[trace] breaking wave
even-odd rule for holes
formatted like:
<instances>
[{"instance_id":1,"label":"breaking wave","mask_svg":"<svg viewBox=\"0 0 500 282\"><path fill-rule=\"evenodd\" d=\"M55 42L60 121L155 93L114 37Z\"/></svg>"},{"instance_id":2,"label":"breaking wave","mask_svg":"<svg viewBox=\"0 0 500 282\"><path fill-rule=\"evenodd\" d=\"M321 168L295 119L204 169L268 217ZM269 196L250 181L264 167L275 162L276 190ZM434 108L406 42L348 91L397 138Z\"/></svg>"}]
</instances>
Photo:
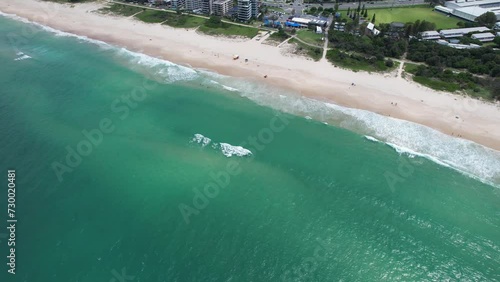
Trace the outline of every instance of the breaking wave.
<instances>
[{"instance_id":1,"label":"breaking wave","mask_svg":"<svg viewBox=\"0 0 500 282\"><path fill-rule=\"evenodd\" d=\"M251 155L252 153L251 151L241 146L237 146L226 143L221 142L219 143L212 143L212 148L216 150L220 150L224 156L228 157L236 156L241 157ZM191 139L190 143L196 143L201 145L201 147L205 147L213 141L209 138L201 134L198 133L194 135L195 136Z\"/></svg>"},{"instance_id":2,"label":"breaking wave","mask_svg":"<svg viewBox=\"0 0 500 282\"><path fill-rule=\"evenodd\" d=\"M347 108L304 97L260 83L226 76L203 70L197 70L143 54L110 45L104 42L73 34L60 31L35 23L14 15L5 14L0 12L0 15L35 25L58 36L64 36L73 37L79 40L92 43L111 52L115 55L128 61L131 68L151 74L164 83L171 83L179 81L191 81L196 79L204 83L215 85L221 89L236 93L253 101L258 104L271 107L276 110L316 120L326 124L332 124L362 134L368 141L383 142L401 154L415 155L423 157L442 165L447 166L494 186L500 187L500 152L488 148L471 141L452 137L425 126L410 122L380 115L369 111ZM247 149L225 143L216 144L225 156L241 156L251 154Z\"/></svg>"}]
</instances>

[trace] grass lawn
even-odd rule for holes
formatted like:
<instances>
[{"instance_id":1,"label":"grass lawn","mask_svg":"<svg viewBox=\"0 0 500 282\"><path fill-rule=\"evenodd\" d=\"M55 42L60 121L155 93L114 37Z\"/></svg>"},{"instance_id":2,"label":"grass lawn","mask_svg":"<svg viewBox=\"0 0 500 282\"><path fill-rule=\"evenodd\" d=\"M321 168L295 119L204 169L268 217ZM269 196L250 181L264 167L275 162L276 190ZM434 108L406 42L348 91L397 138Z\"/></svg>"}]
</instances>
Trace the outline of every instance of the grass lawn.
<instances>
[{"instance_id":1,"label":"grass lawn","mask_svg":"<svg viewBox=\"0 0 500 282\"><path fill-rule=\"evenodd\" d=\"M322 34L317 34L314 32L310 30L302 29L304 30L298 30L296 34L297 34L297 37L305 42L306 42L313 45L317 45L318 47L322 47L324 43L324 41L320 40L324 37L323 36Z\"/></svg>"},{"instance_id":2,"label":"grass lawn","mask_svg":"<svg viewBox=\"0 0 500 282\"><path fill-rule=\"evenodd\" d=\"M224 36L233 37L235 36L253 38L258 34L258 29L254 28L246 27L224 23L223 26L215 28L209 27L205 25L200 26L198 30L203 33L210 35L219 36Z\"/></svg>"},{"instance_id":3,"label":"grass lawn","mask_svg":"<svg viewBox=\"0 0 500 282\"><path fill-rule=\"evenodd\" d=\"M167 19L163 24L178 28L194 28L203 25L206 21L207 20L203 18L186 15L180 15L172 13L167 14Z\"/></svg>"},{"instance_id":4,"label":"grass lawn","mask_svg":"<svg viewBox=\"0 0 500 282\"><path fill-rule=\"evenodd\" d=\"M408 22L414 22L417 20L424 20L435 23L437 29L458 28L457 23L461 20L454 17L448 17L440 12L434 11L432 7L424 6L418 6L416 7L388 8L378 9L368 9L368 17L370 20L375 12L376 16L376 24L382 23L401 22L405 23ZM345 10L343 12L343 16L346 16Z\"/></svg>"},{"instance_id":5,"label":"grass lawn","mask_svg":"<svg viewBox=\"0 0 500 282\"><path fill-rule=\"evenodd\" d=\"M268 7L268 11L273 11L285 13L285 10L283 8L277 7L272 7L268 6L267 9Z\"/></svg>"},{"instance_id":6,"label":"grass lawn","mask_svg":"<svg viewBox=\"0 0 500 282\"><path fill-rule=\"evenodd\" d=\"M303 55L305 55L311 58L315 61L319 61L321 59L322 55L323 52L321 48L317 47L317 48L304 44L300 42L294 38L293 38L288 41L288 43L297 44L297 50L296 54Z\"/></svg>"},{"instance_id":7,"label":"grass lawn","mask_svg":"<svg viewBox=\"0 0 500 282\"><path fill-rule=\"evenodd\" d=\"M106 14L111 13L117 15L130 16L135 14L144 10L144 9L137 7L130 6L126 5L116 4L115 3L111 5L112 6L101 8L99 11Z\"/></svg>"},{"instance_id":8,"label":"grass lawn","mask_svg":"<svg viewBox=\"0 0 500 282\"><path fill-rule=\"evenodd\" d=\"M164 21L168 19L170 13L154 10L145 10L145 11L141 13L136 15L135 17L142 21L146 22L147 23L159 23Z\"/></svg>"},{"instance_id":9,"label":"grass lawn","mask_svg":"<svg viewBox=\"0 0 500 282\"><path fill-rule=\"evenodd\" d=\"M267 40L272 40L276 41L281 42L289 38L290 36L288 34L284 33L280 34L279 32L273 32L268 38Z\"/></svg>"},{"instance_id":10,"label":"grass lawn","mask_svg":"<svg viewBox=\"0 0 500 282\"><path fill-rule=\"evenodd\" d=\"M418 64L406 63L404 65L404 71L410 73L415 73L418 67Z\"/></svg>"}]
</instances>

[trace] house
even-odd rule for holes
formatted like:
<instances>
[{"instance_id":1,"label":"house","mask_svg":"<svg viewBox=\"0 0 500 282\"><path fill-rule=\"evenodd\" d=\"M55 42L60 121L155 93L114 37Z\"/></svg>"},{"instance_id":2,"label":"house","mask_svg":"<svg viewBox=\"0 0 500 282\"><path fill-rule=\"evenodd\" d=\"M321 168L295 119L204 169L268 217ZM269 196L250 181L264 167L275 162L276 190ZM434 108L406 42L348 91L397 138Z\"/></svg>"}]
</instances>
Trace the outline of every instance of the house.
<instances>
[{"instance_id":1,"label":"house","mask_svg":"<svg viewBox=\"0 0 500 282\"><path fill-rule=\"evenodd\" d=\"M370 24L369 22L366 28L368 31L370 33L375 36L379 34L381 32L375 28L374 24L370 22Z\"/></svg>"}]
</instances>

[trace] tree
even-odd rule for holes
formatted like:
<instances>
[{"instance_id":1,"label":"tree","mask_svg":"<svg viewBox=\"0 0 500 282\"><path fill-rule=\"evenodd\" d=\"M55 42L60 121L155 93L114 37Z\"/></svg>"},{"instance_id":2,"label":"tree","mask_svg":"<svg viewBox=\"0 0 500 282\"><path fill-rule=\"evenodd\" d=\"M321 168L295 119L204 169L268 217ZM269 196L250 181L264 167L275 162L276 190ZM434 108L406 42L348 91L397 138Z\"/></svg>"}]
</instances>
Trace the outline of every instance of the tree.
<instances>
[{"instance_id":1,"label":"tree","mask_svg":"<svg viewBox=\"0 0 500 282\"><path fill-rule=\"evenodd\" d=\"M374 13L371 21L371 23L375 24L376 15Z\"/></svg>"},{"instance_id":2,"label":"tree","mask_svg":"<svg viewBox=\"0 0 500 282\"><path fill-rule=\"evenodd\" d=\"M176 13L177 15L181 15L182 13L181 9L178 7L176 9Z\"/></svg>"},{"instance_id":3,"label":"tree","mask_svg":"<svg viewBox=\"0 0 500 282\"><path fill-rule=\"evenodd\" d=\"M498 46L496 47L500 47L500 36L496 36L494 40L492 41Z\"/></svg>"},{"instance_id":4,"label":"tree","mask_svg":"<svg viewBox=\"0 0 500 282\"><path fill-rule=\"evenodd\" d=\"M320 13L323 11L323 7L319 6L321 7L318 7L317 12Z\"/></svg>"},{"instance_id":5,"label":"tree","mask_svg":"<svg viewBox=\"0 0 500 282\"><path fill-rule=\"evenodd\" d=\"M310 10L311 14L315 14L317 10L317 8L313 6L313 7L310 8Z\"/></svg>"},{"instance_id":6,"label":"tree","mask_svg":"<svg viewBox=\"0 0 500 282\"><path fill-rule=\"evenodd\" d=\"M487 12L481 15L482 16L477 17L475 21L479 23L481 25L488 26L486 27L492 28L494 24L495 26L496 20L497 22L496 15L492 12Z\"/></svg>"},{"instance_id":7,"label":"tree","mask_svg":"<svg viewBox=\"0 0 500 282\"><path fill-rule=\"evenodd\" d=\"M493 80L491 87L491 90L493 99L500 100L500 80Z\"/></svg>"},{"instance_id":8,"label":"tree","mask_svg":"<svg viewBox=\"0 0 500 282\"><path fill-rule=\"evenodd\" d=\"M363 14L364 18L366 18L368 17L368 13L366 9L364 12L364 16Z\"/></svg>"},{"instance_id":9,"label":"tree","mask_svg":"<svg viewBox=\"0 0 500 282\"><path fill-rule=\"evenodd\" d=\"M349 17L350 15L350 7L348 7L347 14Z\"/></svg>"}]
</instances>

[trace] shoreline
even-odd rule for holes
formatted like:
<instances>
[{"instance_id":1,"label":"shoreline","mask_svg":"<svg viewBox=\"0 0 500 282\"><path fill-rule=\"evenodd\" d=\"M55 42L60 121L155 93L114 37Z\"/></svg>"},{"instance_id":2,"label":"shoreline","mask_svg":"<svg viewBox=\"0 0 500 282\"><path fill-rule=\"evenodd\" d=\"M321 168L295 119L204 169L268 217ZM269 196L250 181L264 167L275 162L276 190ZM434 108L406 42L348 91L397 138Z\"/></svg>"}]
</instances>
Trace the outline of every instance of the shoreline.
<instances>
[{"instance_id":1,"label":"shoreline","mask_svg":"<svg viewBox=\"0 0 500 282\"><path fill-rule=\"evenodd\" d=\"M233 77L248 79L291 91L309 98L346 107L370 111L384 116L388 116L421 124L457 138L457 135L490 148L500 151L500 110L498 105L455 94L440 92L424 87L394 75L397 70L383 74L372 74L364 72L354 72L338 68L324 60L317 62L298 56L284 56L280 48L263 44L259 41L222 38L199 34L194 29L174 28L158 24L147 24L130 18L105 15L92 12L102 7L104 3L89 3L72 5L32 0L10 3L0 2L0 11L16 15L55 29L101 41L196 69L202 69ZM233 60L233 54L239 54L240 60Z\"/></svg>"}]
</instances>

